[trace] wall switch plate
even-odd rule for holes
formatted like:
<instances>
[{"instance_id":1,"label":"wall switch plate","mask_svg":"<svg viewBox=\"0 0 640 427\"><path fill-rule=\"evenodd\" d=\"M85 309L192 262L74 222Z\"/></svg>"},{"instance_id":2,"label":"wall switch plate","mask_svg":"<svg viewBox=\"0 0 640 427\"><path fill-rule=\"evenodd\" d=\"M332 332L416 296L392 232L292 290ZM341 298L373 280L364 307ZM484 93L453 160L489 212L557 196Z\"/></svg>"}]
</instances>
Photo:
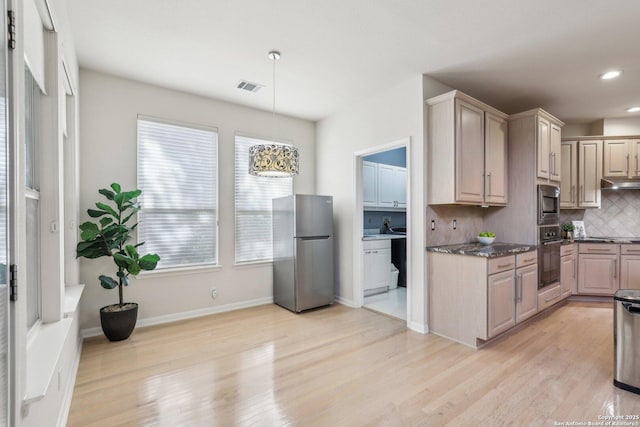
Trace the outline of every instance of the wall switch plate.
<instances>
[{"instance_id":1,"label":"wall switch plate","mask_svg":"<svg viewBox=\"0 0 640 427\"><path fill-rule=\"evenodd\" d=\"M453 230L456 230L457 228L457 221L454 219L452 223Z\"/></svg>"},{"instance_id":2,"label":"wall switch plate","mask_svg":"<svg viewBox=\"0 0 640 427\"><path fill-rule=\"evenodd\" d=\"M431 220L431 230L434 231L435 229L435 220Z\"/></svg>"}]
</instances>

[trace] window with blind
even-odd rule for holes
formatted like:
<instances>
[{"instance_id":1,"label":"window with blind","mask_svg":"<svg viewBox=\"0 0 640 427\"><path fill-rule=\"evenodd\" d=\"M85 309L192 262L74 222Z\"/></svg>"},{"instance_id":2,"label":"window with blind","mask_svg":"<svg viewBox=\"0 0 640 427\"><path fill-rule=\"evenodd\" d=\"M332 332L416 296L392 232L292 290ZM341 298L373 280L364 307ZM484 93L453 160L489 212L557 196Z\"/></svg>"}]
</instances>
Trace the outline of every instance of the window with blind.
<instances>
[{"instance_id":1,"label":"window with blind","mask_svg":"<svg viewBox=\"0 0 640 427\"><path fill-rule=\"evenodd\" d=\"M242 263L272 260L272 199L292 194L292 178L271 178L254 176L249 174L249 149L252 145L273 143L269 141L236 135L235 143L235 263Z\"/></svg>"},{"instance_id":2,"label":"window with blind","mask_svg":"<svg viewBox=\"0 0 640 427\"><path fill-rule=\"evenodd\" d=\"M217 264L218 260L217 197L217 148L218 136L216 128L171 122L139 115L137 124L138 132L138 187L143 191L138 200L142 207L138 215L138 242L145 242L143 253L157 253L161 259L157 268L162 269Z\"/></svg>"}]
</instances>

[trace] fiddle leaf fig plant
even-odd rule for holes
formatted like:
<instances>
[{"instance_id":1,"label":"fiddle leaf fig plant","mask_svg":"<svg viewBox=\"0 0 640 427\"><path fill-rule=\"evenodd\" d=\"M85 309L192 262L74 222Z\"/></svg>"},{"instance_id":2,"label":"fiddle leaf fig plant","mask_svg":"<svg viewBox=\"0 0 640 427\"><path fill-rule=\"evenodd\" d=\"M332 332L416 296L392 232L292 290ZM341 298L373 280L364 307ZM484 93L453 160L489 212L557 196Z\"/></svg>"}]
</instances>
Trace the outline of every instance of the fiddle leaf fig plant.
<instances>
[{"instance_id":1,"label":"fiddle leaf fig plant","mask_svg":"<svg viewBox=\"0 0 640 427\"><path fill-rule=\"evenodd\" d=\"M129 224L133 217L140 209L140 205L134 200L143 193L138 189L131 191L123 191L118 183L112 183L110 189L101 189L97 192L106 198L107 202L97 202L95 205L97 209L88 209L87 213L91 218L95 218L96 222L88 221L80 225L81 235L81 240L77 245L77 257L92 259L108 256L112 257L117 269L116 278L100 274L98 278L102 287L106 289L113 289L118 287L120 308L124 305L123 296L123 286L129 286L129 276L136 276L143 270L151 270L155 269L160 258L157 254L146 254L141 256L136 249L142 246L144 242L133 245L127 244L138 223Z\"/></svg>"}]
</instances>

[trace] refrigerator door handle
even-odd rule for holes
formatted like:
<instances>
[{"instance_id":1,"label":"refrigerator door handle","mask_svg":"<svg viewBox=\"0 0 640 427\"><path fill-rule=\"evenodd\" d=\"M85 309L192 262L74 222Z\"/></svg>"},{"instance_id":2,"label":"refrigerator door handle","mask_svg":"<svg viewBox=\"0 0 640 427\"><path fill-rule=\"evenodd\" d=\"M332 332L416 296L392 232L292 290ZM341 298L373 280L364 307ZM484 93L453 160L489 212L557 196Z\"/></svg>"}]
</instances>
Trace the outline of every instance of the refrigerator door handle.
<instances>
[{"instance_id":1,"label":"refrigerator door handle","mask_svg":"<svg viewBox=\"0 0 640 427\"><path fill-rule=\"evenodd\" d=\"M331 238L330 237L329 235L324 235L322 236L302 237L299 238L302 240L319 240Z\"/></svg>"}]
</instances>

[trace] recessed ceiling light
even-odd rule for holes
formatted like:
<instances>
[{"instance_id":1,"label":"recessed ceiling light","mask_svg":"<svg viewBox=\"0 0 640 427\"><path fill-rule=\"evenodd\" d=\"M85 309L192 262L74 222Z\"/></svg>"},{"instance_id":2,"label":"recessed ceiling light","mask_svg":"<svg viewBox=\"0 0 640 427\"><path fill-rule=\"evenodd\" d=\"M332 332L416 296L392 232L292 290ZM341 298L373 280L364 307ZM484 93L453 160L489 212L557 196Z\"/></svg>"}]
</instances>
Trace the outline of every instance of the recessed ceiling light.
<instances>
[{"instance_id":1,"label":"recessed ceiling light","mask_svg":"<svg viewBox=\"0 0 640 427\"><path fill-rule=\"evenodd\" d=\"M600 78L604 80L607 80L616 78L620 76L622 72L619 70L611 70L601 75Z\"/></svg>"},{"instance_id":2,"label":"recessed ceiling light","mask_svg":"<svg viewBox=\"0 0 640 427\"><path fill-rule=\"evenodd\" d=\"M626 111L630 113L639 112L640 110L640 106L635 106L628 108Z\"/></svg>"}]
</instances>

